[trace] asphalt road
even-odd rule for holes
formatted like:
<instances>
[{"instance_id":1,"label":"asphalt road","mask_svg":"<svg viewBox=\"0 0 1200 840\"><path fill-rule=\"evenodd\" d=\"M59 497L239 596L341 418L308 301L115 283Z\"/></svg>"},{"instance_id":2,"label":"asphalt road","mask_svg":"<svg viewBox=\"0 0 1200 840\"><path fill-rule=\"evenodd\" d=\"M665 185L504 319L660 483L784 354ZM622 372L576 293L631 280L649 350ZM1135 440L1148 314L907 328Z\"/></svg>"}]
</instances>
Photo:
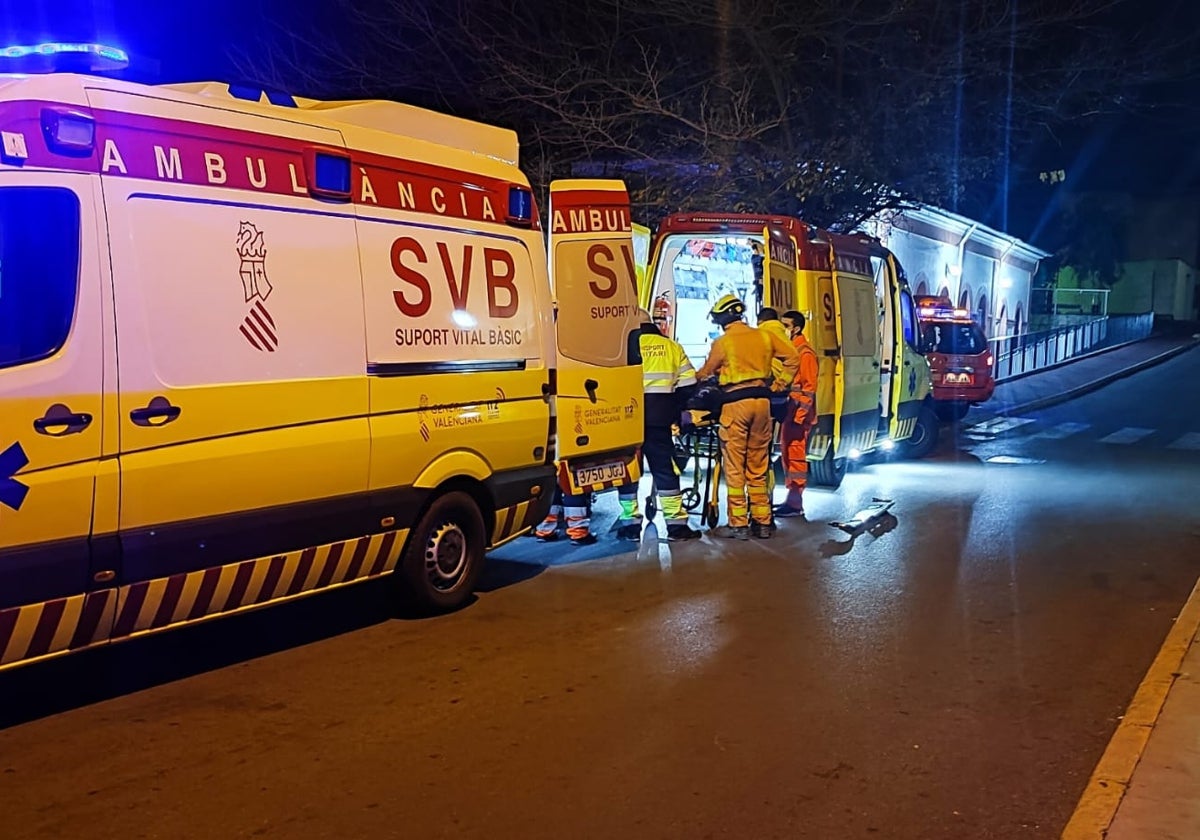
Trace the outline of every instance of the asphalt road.
<instances>
[{"instance_id":1,"label":"asphalt road","mask_svg":"<svg viewBox=\"0 0 1200 840\"><path fill-rule=\"evenodd\" d=\"M924 462L864 465L836 492L809 491L810 522L789 521L770 543L644 543L639 553L611 554L615 542L584 550L595 562L550 567L495 561L476 602L457 614L424 620L393 618L386 586L371 585L0 676L0 837L798 838L1050 838L1058 835L1139 682L1200 573L1200 349L1079 399L1023 418L945 435L936 456ZM855 541L826 525L880 494L896 499L895 515ZM507 558L572 551L523 541L500 552Z\"/></svg>"}]
</instances>

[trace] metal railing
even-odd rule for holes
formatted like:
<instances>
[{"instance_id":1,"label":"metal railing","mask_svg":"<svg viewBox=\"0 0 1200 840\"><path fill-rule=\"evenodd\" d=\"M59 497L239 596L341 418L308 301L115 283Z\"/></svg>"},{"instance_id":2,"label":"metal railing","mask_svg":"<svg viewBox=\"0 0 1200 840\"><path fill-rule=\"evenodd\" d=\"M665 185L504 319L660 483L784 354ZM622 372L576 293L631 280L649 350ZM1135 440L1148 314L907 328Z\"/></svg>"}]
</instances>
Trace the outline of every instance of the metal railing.
<instances>
[{"instance_id":1,"label":"metal railing","mask_svg":"<svg viewBox=\"0 0 1200 840\"><path fill-rule=\"evenodd\" d=\"M1047 367L1094 350L1148 337L1153 327L1153 312L1140 315L1108 316L1040 332L991 339L988 344L994 356L993 373L996 380L1000 381Z\"/></svg>"}]
</instances>

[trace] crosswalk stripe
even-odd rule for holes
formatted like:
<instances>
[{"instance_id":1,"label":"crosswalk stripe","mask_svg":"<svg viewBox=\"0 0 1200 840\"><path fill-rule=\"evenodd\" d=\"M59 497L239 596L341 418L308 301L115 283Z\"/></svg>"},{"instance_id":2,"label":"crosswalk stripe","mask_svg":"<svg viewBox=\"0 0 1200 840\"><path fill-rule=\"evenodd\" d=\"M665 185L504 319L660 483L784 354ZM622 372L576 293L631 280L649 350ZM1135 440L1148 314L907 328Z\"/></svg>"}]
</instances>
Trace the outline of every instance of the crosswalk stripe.
<instances>
[{"instance_id":1,"label":"crosswalk stripe","mask_svg":"<svg viewBox=\"0 0 1200 840\"><path fill-rule=\"evenodd\" d=\"M1155 433L1156 429L1150 429L1135 427L1125 427L1109 435L1100 439L1098 442L1112 444L1130 444L1135 443Z\"/></svg>"},{"instance_id":2,"label":"crosswalk stripe","mask_svg":"<svg viewBox=\"0 0 1200 840\"><path fill-rule=\"evenodd\" d=\"M1032 436L1037 438L1059 440L1075 435L1089 428L1091 424L1070 422L1065 422L1039 432Z\"/></svg>"},{"instance_id":3,"label":"crosswalk stripe","mask_svg":"<svg viewBox=\"0 0 1200 840\"><path fill-rule=\"evenodd\" d=\"M968 434L979 434L991 436L997 436L1005 432L1013 430L1035 421L1031 418L999 417L967 427L964 431Z\"/></svg>"},{"instance_id":4,"label":"crosswalk stripe","mask_svg":"<svg viewBox=\"0 0 1200 840\"><path fill-rule=\"evenodd\" d=\"M1189 432L1169 444L1167 448L1175 449L1200 450L1200 432Z\"/></svg>"}]
</instances>

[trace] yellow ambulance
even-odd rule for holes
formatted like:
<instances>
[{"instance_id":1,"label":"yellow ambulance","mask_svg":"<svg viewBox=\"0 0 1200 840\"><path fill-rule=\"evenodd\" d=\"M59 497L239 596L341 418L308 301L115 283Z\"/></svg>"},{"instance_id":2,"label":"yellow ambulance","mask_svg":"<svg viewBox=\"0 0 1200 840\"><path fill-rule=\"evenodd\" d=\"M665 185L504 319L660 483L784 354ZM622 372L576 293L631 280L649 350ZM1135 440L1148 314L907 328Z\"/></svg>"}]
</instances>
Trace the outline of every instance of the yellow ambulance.
<instances>
[{"instance_id":1,"label":"yellow ambulance","mask_svg":"<svg viewBox=\"0 0 1200 840\"><path fill-rule=\"evenodd\" d=\"M929 365L917 349L915 308L901 266L887 249L869 236L832 234L791 217L742 214L677 213L666 218L658 229L641 294L642 303L668 308L675 337L698 367L720 330L707 317L713 303L728 293L744 300L752 326L761 307L800 311L806 318L805 335L818 355L817 423L808 446L809 476L814 484L835 487L841 483L848 463L875 451L895 451L907 457L924 457L937 442L938 422L932 404Z\"/></svg>"},{"instance_id":2,"label":"yellow ambulance","mask_svg":"<svg viewBox=\"0 0 1200 840\"><path fill-rule=\"evenodd\" d=\"M638 324L628 199L620 181L572 181L553 184L547 218L538 215L513 132L387 101L310 101L215 83L145 86L87 75L49 73L0 79L0 668L234 612L396 572L409 596L425 610L453 609L468 600L487 550L526 532L546 514L558 477L566 487L596 489L635 479L642 429L640 368L629 346Z\"/></svg>"}]
</instances>

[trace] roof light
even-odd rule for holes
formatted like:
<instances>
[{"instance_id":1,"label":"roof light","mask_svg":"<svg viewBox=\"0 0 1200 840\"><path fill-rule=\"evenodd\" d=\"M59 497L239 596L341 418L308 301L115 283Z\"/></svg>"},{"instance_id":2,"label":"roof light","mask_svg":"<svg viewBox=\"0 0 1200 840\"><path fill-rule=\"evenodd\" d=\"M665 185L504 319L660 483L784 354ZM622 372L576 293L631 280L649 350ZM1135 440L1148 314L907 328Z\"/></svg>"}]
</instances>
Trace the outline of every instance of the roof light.
<instances>
[{"instance_id":1,"label":"roof light","mask_svg":"<svg viewBox=\"0 0 1200 840\"><path fill-rule=\"evenodd\" d=\"M47 42L34 45L12 45L0 48L0 58L14 61L31 60L35 63L49 61L61 57L80 59L86 59L86 69L95 71L123 69L129 65L129 55L123 50L113 46L96 43L74 42Z\"/></svg>"},{"instance_id":2,"label":"roof light","mask_svg":"<svg viewBox=\"0 0 1200 840\"><path fill-rule=\"evenodd\" d=\"M519 186L511 186L509 191L508 214L507 220L510 225L528 226L532 223L533 209L532 192L527 188Z\"/></svg>"},{"instance_id":3,"label":"roof light","mask_svg":"<svg viewBox=\"0 0 1200 840\"><path fill-rule=\"evenodd\" d=\"M64 155L88 157L93 153L95 134L95 123L93 117L87 113L61 108L44 108L41 113L41 126L47 146L51 151Z\"/></svg>"}]
</instances>

